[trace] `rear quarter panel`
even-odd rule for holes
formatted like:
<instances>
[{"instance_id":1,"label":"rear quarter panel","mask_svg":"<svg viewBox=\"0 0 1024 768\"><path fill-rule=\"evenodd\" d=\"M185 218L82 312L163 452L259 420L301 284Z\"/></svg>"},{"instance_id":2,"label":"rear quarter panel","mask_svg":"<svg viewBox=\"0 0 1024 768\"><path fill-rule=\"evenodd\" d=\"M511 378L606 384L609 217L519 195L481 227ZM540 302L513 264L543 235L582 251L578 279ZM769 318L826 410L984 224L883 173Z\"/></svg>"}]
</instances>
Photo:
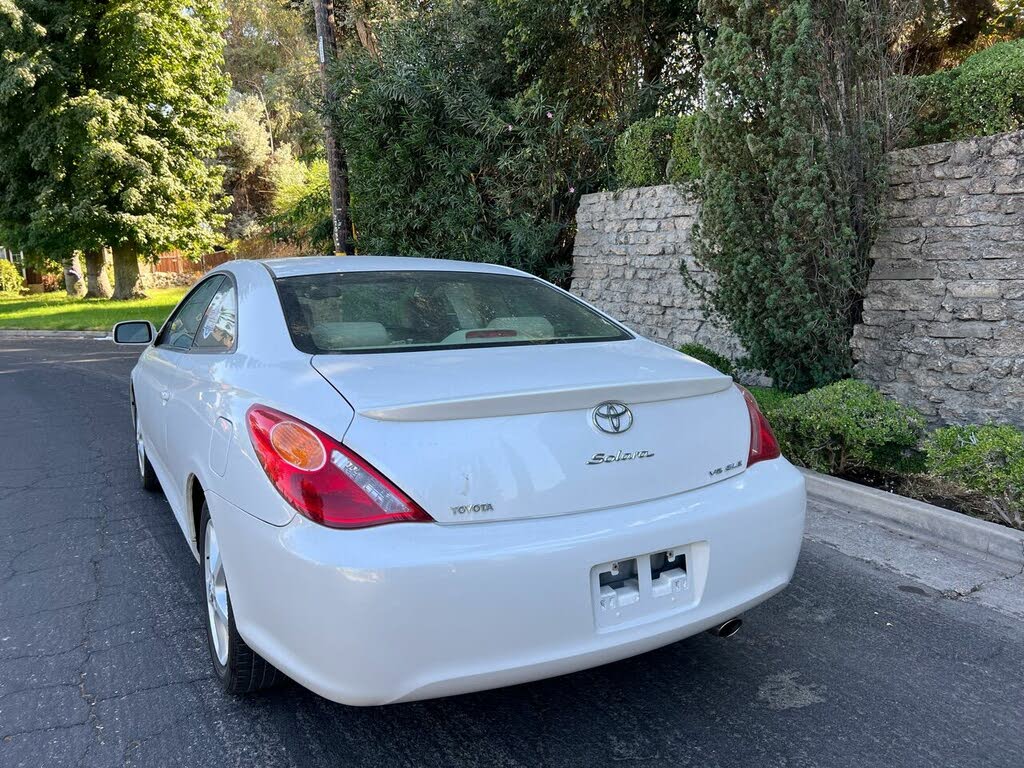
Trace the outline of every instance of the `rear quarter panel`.
<instances>
[{"instance_id":1,"label":"rear quarter panel","mask_svg":"<svg viewBox=\"0 0 1024 768\"><path fill-rule=\"evenodd\" d=\"M189 354L187 364L190 380L183 406L190 423L181 440L166 449L177 452L178 466L184 468L171 480L188 505L190 483L197 480L204 490L216 493L255 518L274 525L284 525L296 514L271 485L255 454L248 433L246 416L251 405L260 404L276 408L311 424L340 439L350 424L354 412L337 391L310 366L310 357L298 351L291 342L273 282L265 267L255 262L234 262L221 269L234 275L238 293L238 326L236 351L227 354ZM196 530L186 529L186 534L195 545ZM192 515L186 515L185 528L192 526ZM221 536L231 536L231 531L222 531Z\"/></svg>"}]
</instances>

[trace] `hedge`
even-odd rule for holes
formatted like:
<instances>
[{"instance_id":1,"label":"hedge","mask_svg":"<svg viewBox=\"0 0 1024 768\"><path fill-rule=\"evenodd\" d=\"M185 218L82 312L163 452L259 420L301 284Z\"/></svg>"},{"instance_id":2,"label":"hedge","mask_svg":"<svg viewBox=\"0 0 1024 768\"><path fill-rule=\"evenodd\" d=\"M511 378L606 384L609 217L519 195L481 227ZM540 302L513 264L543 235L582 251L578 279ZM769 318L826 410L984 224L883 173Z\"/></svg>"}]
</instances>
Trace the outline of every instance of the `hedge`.
<instances>
[{"instance_id":1,"label":"hedge","mask_svg":"<svg viewBox=\"0 0 1024 768\"><path fill-rule=\"evenodd\" d=\"M668 183L682 183L692 181L698 178L700 171L694 133L696 114L682 117L664 116L646 119L632 124L620 134L615 143L613 164L616 184L620 188L652 186Z\"/></svg>"},{"instance_id":2,"label":"hedge","mask_svg":"<svg viewBox=\"0 0 1024 768\"><path fill-rule=\"evenodd\" d=\"M918 116L910 131L910 144L917 145L954 140L1015 130L1024 126L1024 40L997 43L968 57L960 66L913 79L913 87L919 102Z\"/></svg>"},{"instance_id":3,"label":"hedge","mask_svg":"<svg viewBox=\"0 0 1024 768\"><path fill-rule=\"evenodd\" d=\"M969 425L938 428L925 443L925 448L929 473L967 489L981 493L989 498L995 511L1007 524L1024 529L1024 432L1010 425Z\"/></svg>"},{"instance_id":4,"label":"hedge","mask_svg":"<svg viewBox=\"0 0 1024 768\"><path fill-rule=\"evenodd\" d=\"M886 397L865 383L853 380L843 380L786 400L772 409L770 420L784 454L794 462L817 471L835 475L870 472L899 474L920 471L924 467L919 445L924 433L924 419L918 412Z\"/></svg>"},{"instance_id":5,"label":"hedge","mask_svg":"<svg viewBox=\"0 0 1024 768\"><path fill-rule=\"evenodd\" d=\"M699 343L687 343L679 347L678 351L688 356L696 359L735 379L737 376L737 369L735 364L728 358Z\"/></svg>"}]
</instances>

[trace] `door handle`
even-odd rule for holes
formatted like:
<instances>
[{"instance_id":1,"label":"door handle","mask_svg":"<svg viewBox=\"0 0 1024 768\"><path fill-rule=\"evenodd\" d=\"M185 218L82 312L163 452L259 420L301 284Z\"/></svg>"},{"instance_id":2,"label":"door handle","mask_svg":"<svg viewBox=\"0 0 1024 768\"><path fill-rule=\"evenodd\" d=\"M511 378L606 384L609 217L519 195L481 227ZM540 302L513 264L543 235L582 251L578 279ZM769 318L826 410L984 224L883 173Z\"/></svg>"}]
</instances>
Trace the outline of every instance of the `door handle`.
<instances>
[{"instance_id":1,"label":"door handle","mask_svg":"<svg viewBox=\"0 0 1024 768\"><path fill-rule=\"evenodd\" d=\"M171 398L171 393L168 391L162 391L160 395L162 401L165 403Z\"/></svg>"}]
</instances>

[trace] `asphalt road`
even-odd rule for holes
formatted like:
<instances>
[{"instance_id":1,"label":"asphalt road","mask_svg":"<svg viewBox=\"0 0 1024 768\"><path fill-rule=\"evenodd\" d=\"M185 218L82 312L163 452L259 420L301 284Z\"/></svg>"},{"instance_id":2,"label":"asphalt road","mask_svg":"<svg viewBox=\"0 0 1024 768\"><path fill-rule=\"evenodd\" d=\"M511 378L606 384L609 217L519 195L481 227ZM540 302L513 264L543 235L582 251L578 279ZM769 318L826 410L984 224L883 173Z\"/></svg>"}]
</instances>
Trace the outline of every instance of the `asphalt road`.
<instances>
[{"instance_id":1,"label":"asphalt road","mask_svg":"<svg viewBox=\"0 0 1024 768\"><path fill-rule=\"evenodd\" d=\"M945 596L921 582L807 539L794 582L785 592L747 615L742 633L728 642L705 634L643 656L582 673L513 688L428 702L364 709L334 705L291 683L248 699L224 696L212 679L205 645L199 571L162 497L138 489L127 400L127 376L136 355L95 341L0 339L0 766L389 766L790 766L1024 766L1024 622L986 606Z\"/></svg>"}]
</instances>

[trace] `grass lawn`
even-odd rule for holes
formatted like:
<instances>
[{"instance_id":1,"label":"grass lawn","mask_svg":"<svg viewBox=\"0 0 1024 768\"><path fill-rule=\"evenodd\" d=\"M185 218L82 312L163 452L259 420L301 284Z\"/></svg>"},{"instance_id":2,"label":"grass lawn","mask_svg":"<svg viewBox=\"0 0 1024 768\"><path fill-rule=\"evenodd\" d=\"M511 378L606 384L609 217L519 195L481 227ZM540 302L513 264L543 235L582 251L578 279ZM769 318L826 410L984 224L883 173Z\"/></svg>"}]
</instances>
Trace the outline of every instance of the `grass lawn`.
<instances>
[{"instance_id":1,"label":"grass lawn","mask_svg":"<svg viewBox=\"0 0 1024 768\"><path fill-rule=\"evenodd\" d=\"M118 321L132 319L149 319L158 328L185 292L185 287L148 290L148 298L128 301L113 301L101 299L73 299L61 292L12 297L0 296L0 329L65 330L108 330Z\"/></svg>"}]
</instances>

